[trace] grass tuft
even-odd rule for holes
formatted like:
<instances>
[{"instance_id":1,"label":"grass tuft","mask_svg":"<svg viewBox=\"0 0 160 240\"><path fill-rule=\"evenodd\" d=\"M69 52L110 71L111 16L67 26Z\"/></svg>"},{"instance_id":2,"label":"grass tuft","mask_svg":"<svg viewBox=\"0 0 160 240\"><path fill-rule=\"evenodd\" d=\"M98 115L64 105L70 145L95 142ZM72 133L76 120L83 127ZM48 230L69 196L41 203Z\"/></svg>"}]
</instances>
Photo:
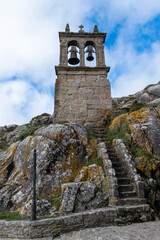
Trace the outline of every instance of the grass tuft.
<instances>
[{"instance_id":1,"label":"grass tuft","mask_svg":"<svg viewBox=\"0 0 160 240\"><path fill-rule=\"evenodd\" d=\"M129 128L127 123L124 123L119 131L115 130L113 130L106 128L105 131L106 135L107 133L107 138L111 143L113 140L114 139L122 139L124 142L127 148L131 155L135 156L133 157L138 157L145 156L149 159L157 159L157 157L146 150L141 148L140 148L130 140L126 137L126 133L130 134L131 132L131 130Z\"/></svg>"},{"instance_id":2,"label":"grass tuft","mask_svg":"<svg viewBox=\"0 0 160 240\"><path fill-rule=\"evenodd\" d=\"M16 139L16 141L21 141L25 139L27 137L33 135L35 131L41 127L42 126L29 127L29 126L24 130L22 131Z\"/></svg>"},{"instance_id":3,"label":"grass tuft","mask_svg":"<svg viewBox=\"0 0 160 240\"><path fill-rule=\"evenodd\" d=\"M12 221L15 220L29 220L29 218L21 215L17 212L13 212L5 211L4 212L0 212L0 220Z\"/></svg>"},{"instance_id":4,"label":"grass tuft","mask_svg":"<svg viewBox=\"0 0 160 240\"><path fill-rule=\"evenodd\" d=\"M91 139L97 139L97 138L94 133L90 128L86 127L85 128L88 134L88 138Z\"/></svg>"},{"instance_id":5,"label":"grass tuft","mask_svg":"<svg viewBox=\"0 0 160 240\"><path fill-rule=\"evenodd\" d=\"M92 164L96 164L102 167L103 167L103 161L102 157L97 157L97 158L89 160L88 163L85 164L85 166L88 166Z\"/></svg>"},{"instance_id":6,"label":"grass tuft","mask_svg":"<svg viewBox=\"0 0 160 240\"><path fill-rule=\"evenodd\" d=\"M132 112L140 110L142 108L147 107L147 104L144 102L140 103L136 103L130 108L130 112Z\"/></svg>"},{"instance_id":7,"label":"grass tuft","mask_svg":"<svg viewBox=\"0 0 160 240\"><path fill-rule=\"evenodd\" d=\"M69 123L68 121L64 120L65 121L60 121L54 122L57 124L62 124L63 125Z\"/></svg>"},{"instance_id":8,"label":"grass tuft","mask_svg":"<svg viewBox=\"0 0 160 240\"><path fill-rule=\"evenodd\" d=\"M61 199L60 195L54 195L56 196L51 196L45 199L48 200L50 202L52 206L55 206L56 210L57 211L58 211L61 203L61 201L60 197Z\"/></svg>"}]
</instances>

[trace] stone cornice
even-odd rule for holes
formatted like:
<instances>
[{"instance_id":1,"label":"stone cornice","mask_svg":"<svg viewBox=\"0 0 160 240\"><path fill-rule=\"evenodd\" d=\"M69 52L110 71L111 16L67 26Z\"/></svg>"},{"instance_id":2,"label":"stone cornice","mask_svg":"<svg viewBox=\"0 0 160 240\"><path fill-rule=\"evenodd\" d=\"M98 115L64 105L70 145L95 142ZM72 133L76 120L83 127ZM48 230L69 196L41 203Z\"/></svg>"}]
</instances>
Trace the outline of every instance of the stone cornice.
<instances>
[{"instance_id":1,"label":"stone cornice","mask_svg":"<svg viewBox=\"0 0 160 240\"><path fill-rule=\"evenodd\" d=\"M68 66L55 66L56 76L59 70L60 71L74 71L72 72L76 71L74 72L81 71L85 71L89 72L90 70L90 72L97 71L106 71L107 74L110 70L110 67L104 66L95 67L79 66L74 67Z\"/></svg>"},{"instance_id":2,"label":"stone cornice","mask_svg":"<svg viewBox=\"0 0 160 240\"><path fill-rule=\"evenodd\" d=\"M59 38L64 37L62 38L66 37L70 37L73 38L71 37L77 38L75 37L80 38L99 38L97 37L103 38L103 43L105 42L106 34L107 33L102 33L98 32L100 33L96 33L80 32L68 32L70 33L64 32L59 32Z\"/></svg>"}]
</instances>

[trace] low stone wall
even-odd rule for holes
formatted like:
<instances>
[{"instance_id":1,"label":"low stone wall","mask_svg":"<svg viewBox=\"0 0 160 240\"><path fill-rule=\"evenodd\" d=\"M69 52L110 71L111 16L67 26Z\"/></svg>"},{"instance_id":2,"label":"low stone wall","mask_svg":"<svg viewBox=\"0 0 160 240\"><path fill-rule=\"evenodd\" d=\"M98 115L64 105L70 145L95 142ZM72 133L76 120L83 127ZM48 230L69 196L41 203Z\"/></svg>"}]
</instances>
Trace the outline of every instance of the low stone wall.
<instances>
[{"instance_id":1,"label":"low stone wall","mask_svg":"<svg viewBox=\"0 0 160 240\"><path fill-rule=\"evenodd\" d=\"M115 139L113 142L113 144L115 151L126 171L130 179L134 186L137 193L138 197L143 198L144 198L144 183L141 178L139 174L137 174L137 170L132 159L131 155L129 154L127 149L122 139Z\"/></svg>"},{"instance_id":2,"label":"low stone wall","mask_svg":"<svg viewBox=\"0 0 160 240\"><path fill-rule=\"evenodd\" d=\"M107 153L106 144L104 142L100 142L98 145L98 156L102 157L103 160L104 170L105 171L108 184L109 196L109 203L110 205L114 205L118 203L119 194L118 191L118 186L117 179L115 175L115 171L112 167L112 163Z\"/></svg>"},{"instance_id":3,"label":"low stone wall","mask_svg":"<svg viewBox=\"0 0 160 240\"><path fill-rule=\"evenodd\" d=\"M51 219L47 219L38 221L8 221L0 220L0 238L7 238L16 239L14 238L23 239L29 239L51 237L55 237L62 233L70 231L82 229L82 228L106 226L115 224L122 224L134 222L138 222L149 221L153 220L154 216L153 216L149 205L145 204L146 205L134 206L125 206L109 207L88 211L77 213L70 214Z\"/></svg>"}]
</instances>

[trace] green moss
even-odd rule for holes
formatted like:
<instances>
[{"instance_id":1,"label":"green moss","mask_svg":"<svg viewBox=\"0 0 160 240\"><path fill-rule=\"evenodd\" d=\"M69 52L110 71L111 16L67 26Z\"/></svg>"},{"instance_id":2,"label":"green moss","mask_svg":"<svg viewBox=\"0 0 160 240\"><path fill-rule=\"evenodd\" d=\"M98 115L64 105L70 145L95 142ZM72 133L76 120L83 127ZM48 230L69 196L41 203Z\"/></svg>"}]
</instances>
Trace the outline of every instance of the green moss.
<instances>
[{"instance_id":1,"label":"green moss","mask_svg":"<svg viewBox=\"0 0 160 240\"><path fill-rule=\"evenodd\" d=\"M123 102L125 103L129 103L127 102L131 101L135 100L135 97L131 95L129 95L125 101Z\"/></svg>"},{"instance_id":2,"label":"green moss","mask_svg":"<svg viewBox=\"0 0 160 240\"><path fill-rule=\"evenodd\" d=\"M160 103L153 103L151 104L146 104L149 106L154 108L159 106L160 104Z\"/></svg>"},{"instance_id":3,"label":"green moss","mask_svg":"<svg viewBox=\"0 0 160 240\"><path fill-rule=\"evenodd\" d=\"M149 87L158 85L159 83L160 85L160 81L156 84L151 84L144 88L144 91L147 91Z\"/></svg>"},{"instance_id":4,"label":"green moss","mask_svg":"<svg viewBox=\"0 0 160 240\"><path fill-rule=\"evenodd\" d=\"M128 148L130 152L134 157L138 157L145 156L148 160L157 159L158 159L157 157L146 150L138 147L138 146L134 144L130 141L128 141L127 144Z\"/></svg>"},{"instance_id":5,"label":"green moss","mask_svg":"<svg viewBox=\"0 0 160 240\"><path fill-rule=\"evenodd\" d=\"M88 138L91 139L97 139L94 133L90 128L86 127L85 128L88 134Z\"/></svg>"},{"instance_id":6,"label":"green moss","mask_svg":"<svg viewBox=\"0 0 160 240\"><path fill-rule=\"evenodd\" d=\"M13 212L5 211L4 212L0 212L0 219L3 220L9 221L16 220L29 220L29 218L27 217L25 217L21 215L17 212Z\"/></svg>"},{"instance_id":7,"label":"green moss","mask_svg":"<svg viewBox=\"0 0 160 240\"><path fill-rule=\"evenodd\" d=\"M8 146L6 146L2 148L1 147L0 152L5 151L8 149Z\"/></svg>"},{"instance_id":8,"label":"green moss","mask_svg":"<svg viewBox=\"0 0 160 240\"><path fill-rule=\"evenodd\" d=\"M130 112L138 111L140 109L147 106L148 105L144 102L140 103L136 103L131 107Z\"/></svg>"},{"instance_id":9,"label":"green moss","mask_svg":"<svg viewBox=\"0 0 160 240\"><path fill-rule=\"evenodd\" d=\"M16 141L21 141L25 139L26 137L31 136L33 135L35 131L41 127L42 126L29 127L29 126L24 130L22 131L16 139Z\"/></svg>"},{"instance_id":10,"label":"green moss","mask_svg":"<svg viewBox=\"0 0 160 240\"><path fill-rule=\"evenodd\" d=\"M69 122L64 120L65 121L58 121L54 123L59 124L65 125L66 123L70 123Z\"/></svg>"},{"instance_id":11,"label":"green moss","mask_svg":"<svg viewBox=\"0 0 160 240\"><path fill-rule=\"evenodd\" d=\"M152 84L148 85L148 86L144 88L144 91L147 91L149 87L154 86L154 84Z\"/></svg>"},{"instance_id":12,"label":"green moss","mask_svg":"<svg viewBox=\"0 0 160 240\"><path fill-rule=\"evenodd\" d=\"M97 157L97 158L89 160L89 162L84 165L87 166L88 166L92 164L96 164L102 167L103 167L103 159L101 157Z\"/></svg>"},{"instance_id":13,"label":"green moss","mask_svg":"<svg viewBox=\"0 0 160 240\"><path fill-rule=\"evenodd\" d=\"M55 200L54 205L56 207L56 211L58 211L61 204L61 203L60 199L56 199L58 200Z\"/></svg>"},{"instance_id":14,"label":"green moss","mask_svg":"<svg viewBox=\"0 0 160 240\"><path fill-rule=\"evenodd\" d=\"M51 196L45 199L47 200L52 204L50 205L55 206L56 210L57 211L58 211L61 203L60 196L61 195L54 195L56 196Z\"/></svg>"},{"instance_id":15,"label":"green moss","mask_svg":"<svg viewBox=\"0 0 160 240\"><path fill-rule=\"evenodd\" d=\"M40 115L35 116L37 117L32 118L32 122L34 119L37 119L44 116L50 116L50 114L46 113L44 113Z\"/></svg>"},{"instance_id":16,"label":"green moss","mask_svg":"<svg viewBox=\"0 0 160 240\"><path fill-rule=\"evenodd\" d=\"M74 182L74 179L71 179L67 182L70 183Z\"/></svg>"}]
</instances>

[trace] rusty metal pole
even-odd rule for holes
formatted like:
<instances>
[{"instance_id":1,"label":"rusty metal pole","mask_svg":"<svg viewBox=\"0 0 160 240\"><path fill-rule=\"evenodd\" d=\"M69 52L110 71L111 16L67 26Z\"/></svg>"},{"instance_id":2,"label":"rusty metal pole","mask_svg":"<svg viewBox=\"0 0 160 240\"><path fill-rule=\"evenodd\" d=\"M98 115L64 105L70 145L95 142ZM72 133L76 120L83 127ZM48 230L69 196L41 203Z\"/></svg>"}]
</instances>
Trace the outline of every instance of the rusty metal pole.
<instances>
[{"instance_id":1,"label":"rusty metal pole","mask_svg":"<svg viewBox=\"0 0 160 240\"><path fill-rule=\"evenodd\" d=\"M36 149L34 149L33 158L33 196L32 211L32 221L35 221L36 219Z\"/></svg>"}]
</instances>

